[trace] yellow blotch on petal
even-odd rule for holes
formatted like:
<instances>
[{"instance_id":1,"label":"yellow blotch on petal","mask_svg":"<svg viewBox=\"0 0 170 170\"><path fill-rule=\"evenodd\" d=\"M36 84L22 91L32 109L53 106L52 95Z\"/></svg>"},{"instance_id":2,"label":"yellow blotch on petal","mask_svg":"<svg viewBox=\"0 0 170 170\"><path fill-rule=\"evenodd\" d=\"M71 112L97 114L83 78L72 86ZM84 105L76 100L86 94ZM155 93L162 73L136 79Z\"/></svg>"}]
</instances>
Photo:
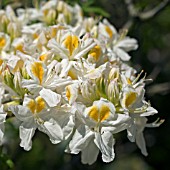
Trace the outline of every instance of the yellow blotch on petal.
<instances>
[{"instance_id":1,"label":"yellow blotch on petal","mask_svg":"<svg viewBox=\"0 0 170 170\"><path fill-rule=\"evenodd\" d=\"M51 28L51 37L54 38L56 36L57 32L57 28Z\"/></svg>"},{"instance_id":2,"label":"yellow blotch on petal","mask_svg":"<svg viewBox=\"0 0 170 170\"><path fill-rule=\"evenodd\" d=\"M32 72L37 79L38 77L38 79L41 85L42 83L42 82L44 74L44 70L43 66L41 62L36 62L32 64L31 69Z\"/></svg>"},{"instance_id":3,"label":"yellow blotch on petal","mask_svg":"<svg viewBox=\"0 0 170 170\"><path fill-rule=\"evenodd\" d=\"M3 63L3 60L1 58L0 61L0 67Z\"/></svg>"},{"instance_id":4,"label":"yellow blotch on petal","mask_svg":"<svg viewBox=\"0 0 170 170\"><path fill-rule=\"evenodd\" d=\"M50 10L47 9L43 10L43 12L44 16L48 16L47 15L49 11Z\"/></svg>"},{"instance_id":5,"label":"yellow blotch on petal","mask_svg":"<svg viewBox=\"0 0 170 170\"><path fill-rule=\"evenodd\" d=\"M91 118L97 122L98 122L99 115L99 111L97 106L92 106L88 114L90 118Z\"/></svg>"},{"instance_id":6,"label":"yellow blotch on petal","mask_svg":"<svg viewBox=\"0 0 170 170\"><path fill-rule=\"evenodd\" d=\"M3 48L4 47L6 43L6 39L2 37L0 37L0 48Z\"/></svg>"},{"instance_id":7,"label":"yellow blotch on petal","mask_svg":"<svg viewBox=\"0 0 170 170\"><path fill-rule=\"evenodd\" d=\"M65 48L66 47L69 51L69 55L72 56L72 54L77 47L78 49L79 42L78 37L73 35L68 35L64 41Z\"/></svg>"},{"instance_id":8,"label":"yellow blotch on petal","mask_svg":"<svg viewBox=\"0 0 170 170\"><path fill-rule=\"evenodd\" d=\"M66 89L66 96L68 100L69 101L71 97L70 87L67 86Z\"/></svg>"},{"instance_id":9,"label":"yellow blotch on petal","mask_svg":"<svg viewBox=\"0 0 170 170\"><path fill-rule=\"evenodd\" d=\"M130 93L126 94L126 96L124 100L125 100L125 106L128 107L134 103L136 101L137 97L137 93L133 92L128 92Z\"/></svg>"},{"instance_id":10,"label":"yellow blotch on petal","mask_svg":"<svg viewBox=\"0 0 170 170\"><path fill-rule=\"evenodd\" d=\"M62 30L66 28L63 26L59 26L57 27L51 27L50 34L51 38L54 38L59 30Z\"/></svg>"},{"instance_id":11,"label":"yellow blotch on petal","mask_svg":"<svg viewBox=\"0 0 170 170\"><path fill-rule=\"evenodd\" d=\"M36 98L36 112L38 113L42 111L45 107L45 102L43 98L39 96L39 97Z\"/></svg>"},{"instance_id":12,"label":"yellow blotch on petal","mask_svg":"<svg viewBox=\"0 0 170 170\"><path fill-rule=\"evenodd\" d=\"M33 36L34 39L36 39L40 36L36 33L34 33Z\"/></svg>"},{"instance_id":13,"label":"yellow blotch on petal","mask_svg":"<svg viewBox=\"0 0 170 170\"><path fill-rule=\"evenodd\" d=\"M41 112L45 107L45 105L46 107L45 102L43 98L39 96L39 98L38 96L35 100L31 99L27 105L27 106L33 114Z\"/></svg>"},{"instance_id":14,"label":"yellow blotch on petal","mask_svg":"<svg viewBox=\"0 0 170 170\"><path fill-rule=\"evenodd\" d=\"M92 48L90 52L89 53L95 60L96 62L98 60L101 54L101 47L97 45L93 48Z\"/></svg>"},{"instance_id":15,"label":"yellow blotch on petal","mask_svg":"<svg viewBox=\"0 0 170 170\"><path fill-rule=\"evenodd\" d=\"M32 98L27 105L27 106L33 114L34 113L35 113L36 108L36 104L34 100Z\"/></svg>"},{"instance_id":16,"label":"yellow blotch on petal","mask_svg":"<svg viewBox=\"0 0 170 170\"><path fill-rule=\"evenodd\" d=\"M132 80L131 82L130 78L127 78L127 83L130 85L132 85Z\"/></svg>"},{"instance_id":17,"label":"yellow blotch on petal","mask_svg":"<svg viewBox=\"0 0 170 170\"><path fill-rule=\"evenodd\" d=\"M47 58L48 54L46 53L42 54L40 57L39 55L39 60L41 61L45 61Z\"/></svg>"},{"instance_id":18,"label":"yellow blotch on petal","mask_svg":"<svg viewBox=\"0 0 170 170\"><path fill-rule=\"evenodd\" d=\"M13 68L13 72L14 74L17 70L18 71L23 68L24 63L23 60L19 60L16 65L14 69Z\"/></svg>"},{"instance_id":19,"label":"yellow blotch on petal","mask_svg":"<svg viewBox=\"0 0 170 170\"><path fill-rule=\"evenodd\" d=\"M76 80L77 78L76 72L75 74L73 71L69 70L68 72L68 76L69 76L73 79L71 80Z\"/></svg>"},{"instance_id":20,"label":"yellow blotch on petal","mask_svg":"<svg viewBox=\"0 0 170 170\"><path fill-rule=\"evenodd\" d=\"M16 46L15 49L23 53L24 53L23 46L23 44L20 44Z\"/></svg>"},{"instance_id":21,"label":"yellow blotch on petal","mask_svg":"<svg viewBox=\"0 0 170 170\"><path fill-rule=\"evenodd\" d=\"M105 26L105 29L108 34L111 39L113 35L113 33L111 29L109 26Z\"/></svg>"},{"instance_id":22,"label":"yellow blotch on petal","mask_svg":"<svg viewBox=\"0 0 170 170\"><path fill-rule=\"evenodd\" d=\"M98 107L94 105L94 106L91 107L89 113L88 114L90 118L97 122L101 122L105 120L109 117L110 113L110 108L106 105L102 105L99 109Z\"/></svg>"},{"instance_id":23,"label":"yellow blotch on petal","mask_svg":"<svg viewBox=\"0 0 170 170\"><path fill-rule=\"evenodd\" d=\"M100 109L100 122L105 120L109 117L110 113L110 110L108 106L104 105L102 105Z\"/></svg>"}]
</instances>

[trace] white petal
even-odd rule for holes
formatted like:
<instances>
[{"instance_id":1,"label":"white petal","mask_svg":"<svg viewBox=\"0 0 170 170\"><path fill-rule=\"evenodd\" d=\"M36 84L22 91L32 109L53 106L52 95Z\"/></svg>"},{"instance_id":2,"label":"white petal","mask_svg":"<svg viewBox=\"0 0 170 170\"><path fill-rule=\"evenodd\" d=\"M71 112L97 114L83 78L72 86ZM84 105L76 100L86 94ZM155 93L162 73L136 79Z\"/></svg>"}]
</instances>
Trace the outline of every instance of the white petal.
<instances>
[{"instance_id":1,"label":"white petal","mask_svg":"<svg viewBox=\"0 0 170 170\"><path fill-rule=\"evenodd\" d=\"M45 122L43 127L46 128L42 131L44 132L49 136L52 143L55 144L60 143L63 138L63 133L61 128L56 121L55 121L51 119L48 123L48 121Z\"/></svg>"},{"instance_id":2,"label":"white petal","mask_svg":"<svg viewBox=\"0 0 170 170\"><path fill-rule=\"evenodd\" d=\"M112 134L109 132L105 132L101 134L97 133L95 134L95 138L94 142L95 142L97 146L100 150L102 153L102 160L105 162L110 162L114 160L115 155L114 151L114 147L115 141Z\"/></svg>"},{"instance_id":3,"label":"white petal","mask_svg":"<svg viewBox=\"0 0 170 170\"><path fill-rule=\"evenodd\" d=\"M58 94L54 92L49 89L47 89L43 88L40 92L40 96L45 100L50 107L54 107L57 106L61 99L61 95Z\"/></svg>"},{"instance_id":4,"label":"white petal","mask_svg":"<svg viewBox=\"0 0 170 170\"><path fill-rule=\"evenodd\" d=\"M81 161L83 164L87 164L91 165L92 164L97 160L97 155L98 157L99 150L93 140L92 138L91 140L88 144L88 146L84 149L82 150L81 157Z\"/></svg>"},{"instance_id":5,"label":"white petal","mask_svg":"<svg viewBox=\"0 0 170 170\"><path fill-rule=\"evenodd\" d=\"M20 137L21 141L20 146L22 147L27 151L29 151L32 147L32 138L35 132L35 128L31 127L29 128L25 128L22 126L20 126Z\"/></svg>"},{"instance_id":6,"label":"white petal","mask_svg":"<svg viewBox=\"0 0 170 170\"><path fill-rule=\"evenodd\" d=\"M62 124L63 135L64 135L65 140L70 136L73 130L75 124L73 118L73 116L68 116L70 117L67 116L66 118L66 116L62 118L62 121L59 117L59 123Z\"/></svg>"},{"instance_id":7,"label":"white petal","mask_svg":"<svg viewBox=\"0 0 170 170\"><path fill-rule=\"evenodd\" d=\"M79 127L78 127L73 136L72 140L70 142L68 147L66 151L67 152L74 154L77 154L86 147L91 139L92 138L93 138L94 133L90 131L84 126L83 125Z\"/></svg>"},{"instance_id":8,"label":"white petal","mask_svg":"<svg viewBox=\"0 0 170 170\"><path fill-rule=\"evenodd\" d=\"M127 129L127 135L128 139L132 142L135 142L136 134L136 126L133 124L131 124Z\"/></svg>"},{"instance_id":9,"label":"white petal","mask_svg":"<svg viewBox=\"0 0 170 170\"><path fill-rule=\"evenodd\" d=\"M142 155L143 153L146 157L147 155L146 147L145 143L145 140L143 135L143 131L146 125L147 119L148 118L142 117L138 117L140 118L135 118L134 121L136 128L136 134L135 139L136 137L136 142L137 146L141 149Z\"/></svg>"},{"instance_id":10,"label":"white petal","mask_svg":"<svg viewBox=\"0 0 170 170\"><path fill-rule=\"evenodd\" d=\"M74 112L74 108L65 106L61 107L56 109L55 107L54 112L55 113L49 112L52 113L51 115L54 119L55 120L57 121L61 128L63 132L63 136L64 140L65 140L71 135L75 124L74 121L74 116L71 114Z\"/></svg>"},{"instance_id":11,"label":"white petal","mask_svg":"<svg viewBox=\"0 0 170 170\"><path fill-rule=\"evenodd\" d=\"M97 68L92 70L90 70L90 72L84 76L84 77L92 79L95 79L101 77L102 74L105 69L106 71L106 68L108 64L107 62L106 64L104 64Z\"/></svg>"},{"instance_id":12,"label":"white petal","mask_svg":"<svg viewBox=\"0 0 170 170\"><path fill-rule=\"evenodd\" d=\"M6 116L8 114L0 113L0 124L4 122L5 122Z\"/></svg>"},{"instance_id":13,"label":"white petal","mask_svg":"<svg viewBox=\"0 0 170 170\"><path fill-rule=\"evenodd\" d=\"M137 40L133 38L127 38L129 37L126 38L121 41L116 45L117 47L122 48L126 51L128 52L129 51L134 50L138 48L137 41Z\"/></svg>"},{"instance_id":14,"label":"white petal","mask_svg":"<svg viewBox=\"0 0 170 170\"><path fill-rule=\"evenodd\" d=\"M39 85L37 84L39 84L37 80L29 80L23 79L21 85L21 86L26 88L33 93L37 93L43 88Z\"/></svg>"},{"instance_id":15,"label":"white petal","mask_svg":"<svg viewBox=\"0 0 170 170\"><path fill-rule=\"evenodd\" d=\"M4 134L4 124L2 123L0 123L0 144L1 146Z\"/></svg>"},{"instance_id":16,"label":"white petal","mask_svg":"<svg viewBox=\"0 0 170 170\"><path fill-rule=\"evenodd\" d=\"M68 57L64 52L64 50L59 43L56 42L55 39L52 39L48 42L47 47L51 49L52 49L52 51L58 55L63 59L67 59Z\"/></svg>"},{"instance_id":17,"label":"white petal","mask_svg":"<svg viewBox=\"0 0 170 170\"><path fill-rule=\"evenodd\" d=\"M125 123L129 124L130 118L128 115L122 114L115 114L117 115L116 119L112 121L111 119L110 124L115 127L117 127L124 123Z\"/></svg>"},{"instance_id":18,"label":"white petal","mask_svg":"<svg viewBox=\"0 0 170 170\"><path fill-rule=\"evenodd\" d=\"M124 61L127 61L131 58L128 53L127 53L123 50L119 48L115 48L115 50L114 50L118 57Z\"/></svg>"},{"instance_id":19,"label":"white petal","mask_svg":"<svg viewBox=\"0 0 170 170\"><path fill-rule=\"evenodd\" d=\"M27 119L33 117L33 114L25 107L20 105L18 106L10 106L9 108L10 112L11 110L12 112L16 117L18 119L22 121L27 121Z\"/></svg>"},{"instance_id":20,"label":"white petal","mask_svg":"<svg viewBox=\"0 0 170 170\"><path fill-rule=\"evenodd\" d=\"M148 116L153 115L158 113L158 111L152 107L148 107L146 111L147 112L142 113L141 116Z\"/></svg>"},{"instance_id":21,"label":"white petal","mask_svg":"<svg viewBox=\"0 0 170 170\"><path fill-rule=\"evenodd\" d=\"M6 116L6 114L1 114L0 112L0 146L2 144L2 140L4 135L4 127L5 129L4 124Z\"/></svg>"},{"instance_id":22,"label":"white petal","mask_svg":"<svg viewBox=\"0 0 170 170\"><path fill-rule=\"evenodd\" d=\"M76 54L74 58L77 59L79 59L92 49L96 44L95 42L92 43L88 45L90 46L88 46L81 51L77 54Z\"/></svg>"},{"instance_id":23,"label":"white petal","mask_svg":"<svg viewBox=\"0 0 170 170\"><path fill-rule=\"evenodd\" d=\"M146 156L148 155L146 148L145 140L142 132L140 134L139 132L136 136L136 142L137 146L141 149L142 154Z\"/></svg>"}]
</instances>

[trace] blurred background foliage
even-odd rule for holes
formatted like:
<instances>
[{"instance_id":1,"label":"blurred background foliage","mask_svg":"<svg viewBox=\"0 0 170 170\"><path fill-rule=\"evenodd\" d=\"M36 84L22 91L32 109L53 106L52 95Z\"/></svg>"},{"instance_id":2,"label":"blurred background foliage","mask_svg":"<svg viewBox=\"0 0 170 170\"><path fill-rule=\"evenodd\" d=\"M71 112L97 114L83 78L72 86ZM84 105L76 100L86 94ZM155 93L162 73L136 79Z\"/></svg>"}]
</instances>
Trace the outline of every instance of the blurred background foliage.
<instances>
[{"instance_id":1,"label":"blurred background foliage","mask_svg":"<svg viewBox=\"0 0 170 170\"><path fill-rule=\"evenodd\" d=\"M145 135L147 147L149 155L144 157L134 143L129 142L126 136L126 131L116 136L117 140L115 147L116 157L114 161L108 164L101 162L101 155L98 156L98 161L91 166L81 164L80 155L71 155L64 153L64 149L67 143L67 142L57 145L52 145L47 136L39 132L38 131L33 139L33 147L31 151L27 152L18 146L20 142L18 135L18 123L16 120L8 119L6 124L5 145L0 147L0 169L3 170L9 169L14 170L28 170L32 169L43 170L77 170L81 169L94 170L92 169L102 170L169 170L169 161L170 141L170 89L170 6L169 0L117 0L64 0L73 6L76 3L80 4L86 16L92 16L99 15L107 18L119 31L123 28L128 28L129 32L128 35L137 39L139 43L139 47L138 50L131 52L132 57L131 64L139 72L143 69L147 74L147 78L153 78L152 82L147 83L146 90L146 98L151 101L152 106L158 110L159 114L150 118L149 121L153 121L158 118L166 120L159 128L145 129ZM0 8L5 8L6 5L11 4L14 8L21 7L28 7L33 6L35 2L39 2L42 0L0 0Z\"/></svg>"}]
</instances>

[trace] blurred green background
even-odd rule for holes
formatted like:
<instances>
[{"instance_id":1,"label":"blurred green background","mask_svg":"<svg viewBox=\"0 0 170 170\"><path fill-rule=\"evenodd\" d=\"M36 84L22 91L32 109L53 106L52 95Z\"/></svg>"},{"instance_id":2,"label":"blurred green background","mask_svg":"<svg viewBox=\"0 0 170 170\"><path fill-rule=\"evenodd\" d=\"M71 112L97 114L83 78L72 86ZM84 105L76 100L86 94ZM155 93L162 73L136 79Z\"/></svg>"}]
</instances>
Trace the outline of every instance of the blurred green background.
<instances>
[{"instance_id":1,"label":"blurred green background","mask_svg":"<svg viewBox=\"0 0 170 170\"><path fill-rule=\"evenodd\" d=\"M18 135L18 130L14 125L13 120L9 119L6 124L6 141L5 146L0 146L0 170L4 170L8 169L15 170L28 170L32 169L43 170L81 170L85 169L90 170L170 170L169 164L170 138L170 86L170 4L168 0L133 0L132 5L130 0L65 0L70 4L79 3L83 9L85 15L91 16L100 15L108 18L109 21L119 30L123 28L128 28L129 32L128 35L137 39L139 43L139 47L138 50L131 52L132 58L132 66L140 72L143 69L147 74L147 78L152 78L154 82L150 82L146 87L146 98L151 101L152 106L156 108L159 112L156 116L152 116L148 121L153 121L158 118L166 120L159 128L148 129L146 128L144 132L147 148L149 155L146 157L142 155L134 143L129 142L126 136L126 132L123 132L116 136L117 140L115 147L116 157L114 161L108 164L102 162L100 154L98 157L98 161L91 166L81 164L80 155L71 155L64 153L65 143L57 145L52 145L46 135L39 132L37 132L33 139L33 147L31 151L27 152L18 146L20 142ZM7 4L15 4L14 7L26 7L34 5L31 0L0 0L0 7L4 9Z\"/></svg>"}]
</instances>

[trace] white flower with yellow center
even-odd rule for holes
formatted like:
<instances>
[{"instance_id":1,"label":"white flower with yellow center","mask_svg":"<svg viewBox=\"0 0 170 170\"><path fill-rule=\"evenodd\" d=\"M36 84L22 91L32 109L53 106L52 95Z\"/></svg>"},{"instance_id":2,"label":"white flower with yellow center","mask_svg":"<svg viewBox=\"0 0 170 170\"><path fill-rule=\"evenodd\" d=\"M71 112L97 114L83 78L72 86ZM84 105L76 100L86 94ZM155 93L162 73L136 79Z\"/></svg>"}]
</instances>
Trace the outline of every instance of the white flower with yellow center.
<instances>
[{"instance_id":1,"label":"white flower with yellow center","mask_svg":"<svg viewBox=\"0 0 170 170\"><path fill-rule=\"evenodd\" d=\"M112 134L117 133L125 129L126 129L129 118L127 115L120 114L116 114L114 105L108 101L104 99L100 99L100 100L94 102L92 106L86 108L85 106L78 104L77 107L78 112L77 115L78 118L81 123L79 123L74 135L72 139L69 144L68 148L66 151L74 154L78 154L81 150L82 153L81 156L83 164L84 163L91 164L95 162L97 158L99 151L100 150L102 154L102 160L105 162L109 162L113 160L115 156L114 149L114 148L115 141Z\"/></svg>"},{"instance_id":2,"label":"white flower with yellow center","mask_svg":"<svg viewBox=\"0 0 170 170\"><path fill-rule=\"evenodd\" d=\"M115 61L116 59L120 59L124 61L128 61L131 57L130 56L127 52L131 51L132 50L136 50L138 47L136 39L132 38L126 36L127 32L125 29L122 33L117 33L116 29L105 19L99 25L99 35L98 40L102 42L100 43L108 44L106 45L108 56L109 61Z\"/></svg>"},{"instance_id":3,"label":"white flower with yellow center","mask_svg":"<svg viewBox=\"0 0 170 170\"><path fill-rule=\"evenodd\" d=\"M60 67L59 63L55 62L55 61L51 63L51 64L47 66L43 63L39 61L32 61L34 62L29 62L26 66L26 67L28 74L31 78L32 79L23 79L22 82L22 86L28 89L30 92L35 93L39 93L42 97L47 102L50 107L53 107L58 105L61 99L61 95L54 92L55 89L64 87L70 83L72 81L68 78L63 78L59 77L58 73L55 71L55 67Z\"/></svg>"},{"instance_id":4,"label":"white flower with yellow center","mask_svg":"<svg viewBox=\"0 0 170 170\"><path fill-rule=\"evenodd\" d=\"M18 119L23 123L20 126L20 135L21 141L20 146L24 148L26 150L30 150L32 146L32 142L31 140L37 128L48 135L52 143L56 144L60 142L63 138L63 133L61 128L57 122L52 118L52 114L54 114L47 106L45 100L40 96L39 96L34 99L33 99L26 97L24 99L23 105L13 106L10 107L10 109L16 117Z\"/></svg>"},{"instance_id":5,"label":"white flower with yellow center","mask_svg":"<svg viewBox=\"0 0 170 170\"><path fill-rule=\"evenodd\" d=\"M60 34L57 35L56 40L55 39L51 39L48 44L48 47L57 55L62 59L66 59L70 60L79 59L88 53L96 44L93 39L88 37L88 35L85 35L82 40L77 36L77 34L71 32L71 30L62 30Z\"/></svg>"},{"instance_id":6,"label":"white flower with yellow center","mask_svg":"<svg viewBox=\"0 0 170 170\"><path fill-rule=\"evenodd\" d=\"M158 113L157 110L150 106L150 104L145 101L144 100L144 91L143 86L140 85L135 89L131 87L126 87L123 89L123 93L122 106L125 110L125 112L128 112L131 119L129 126L127 129L128 135L129 140L132 142L136 142L137 146L140 148L142 153L146 156L147 154L145 142L144 138L143 133L144 128L148 126L149 127L147 124L147 118L145 117ZM159 124L158 122L157 126Z\"/></svg>"}]
</instances>

